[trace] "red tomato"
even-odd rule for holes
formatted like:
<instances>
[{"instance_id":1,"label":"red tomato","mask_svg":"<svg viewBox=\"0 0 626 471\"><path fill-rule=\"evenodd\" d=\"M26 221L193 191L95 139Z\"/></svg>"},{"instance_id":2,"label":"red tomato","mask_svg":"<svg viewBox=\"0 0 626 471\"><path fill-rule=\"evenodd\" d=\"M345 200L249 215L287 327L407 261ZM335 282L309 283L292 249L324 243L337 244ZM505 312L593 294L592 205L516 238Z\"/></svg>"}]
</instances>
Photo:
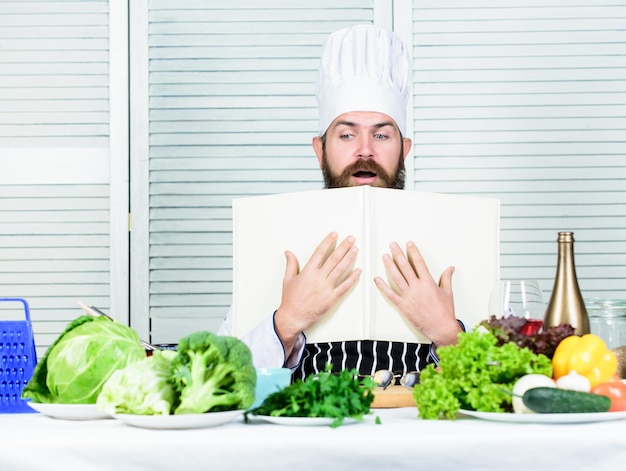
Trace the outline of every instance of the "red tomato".
<instances>
[{"instance_id":1,"label":"red tomato","mask_svg":"<svg viewBox=\"0 0 626 471\"><path fill-rule=\"evenodd\" d=\"M611 406L608 412L621 411L626 411L626 383L619 381L612 381L608 382L600 383L591 390L592 393L609 397L611 401Z\"/></svg>"}]
</instances>

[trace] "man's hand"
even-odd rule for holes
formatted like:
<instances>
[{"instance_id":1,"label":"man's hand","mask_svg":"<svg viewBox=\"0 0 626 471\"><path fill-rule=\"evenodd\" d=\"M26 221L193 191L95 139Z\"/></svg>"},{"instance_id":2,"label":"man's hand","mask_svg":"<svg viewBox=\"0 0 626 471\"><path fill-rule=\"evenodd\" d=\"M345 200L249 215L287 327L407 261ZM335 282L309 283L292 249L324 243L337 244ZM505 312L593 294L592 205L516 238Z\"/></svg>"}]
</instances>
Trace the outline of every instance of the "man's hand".
<instances>
[{"instance_id":1,"label":"man's hand","mask_svg":"<svg viewBox=\"0 0 626 471\"><path fill-rule=\"evenodd\" d=\"M315 250L307 264L300 271L298 260L290 250L285 252L287 262L283 286L281 303L274 317L275 327L285 349L286 357L288 357L300 333L310 326L328 312L349 289L357 282L362 270L358 268L349 272L358 252L354 237L349 236L337 246L338 234L333 232L328 235Z\"/></svg>"},{"instance_id":2,"label":"man's hand","mask_svg":"<svg viewBox=\"0 0 626 471\"><path fill-rule=\"evenodd\" d=\"M461 329L455 317L452 287L452 275L455 267L448 267L442 275L438 284L434 281L418 248L411 242L407 243L405 256L398 244L394 242L390 246L391 255L387 254L383 255L383 262L390 280L389 285L379 275L373 279L379 289L415 327L427 336L437 345L456 344L457 336Z\"/></svg>"}]
</instances>

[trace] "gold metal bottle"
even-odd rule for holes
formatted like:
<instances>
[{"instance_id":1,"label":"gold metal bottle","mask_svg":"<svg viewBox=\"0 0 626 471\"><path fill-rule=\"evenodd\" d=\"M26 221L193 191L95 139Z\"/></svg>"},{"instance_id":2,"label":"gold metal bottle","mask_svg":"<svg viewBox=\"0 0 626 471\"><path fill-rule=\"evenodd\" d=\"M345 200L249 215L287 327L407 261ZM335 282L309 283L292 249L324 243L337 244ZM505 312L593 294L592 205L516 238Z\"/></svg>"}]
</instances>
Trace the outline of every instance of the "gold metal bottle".
<instances>
[{"instance_id":1,"label":"gold metal bottle","mask_svg":"<svg viewBox=\"0 0 626 471\"><path fill-rule=\"evenodd\" d=\"M561 324L569 324L574 327L576 335L583 335L591 332L588 315L578 283L575 269L573 245L574 241L573 232L559 232L557 240L558 244L558 255L556 276L554 285L544 318L544 329Z\"/></svg>"}]
</instances>

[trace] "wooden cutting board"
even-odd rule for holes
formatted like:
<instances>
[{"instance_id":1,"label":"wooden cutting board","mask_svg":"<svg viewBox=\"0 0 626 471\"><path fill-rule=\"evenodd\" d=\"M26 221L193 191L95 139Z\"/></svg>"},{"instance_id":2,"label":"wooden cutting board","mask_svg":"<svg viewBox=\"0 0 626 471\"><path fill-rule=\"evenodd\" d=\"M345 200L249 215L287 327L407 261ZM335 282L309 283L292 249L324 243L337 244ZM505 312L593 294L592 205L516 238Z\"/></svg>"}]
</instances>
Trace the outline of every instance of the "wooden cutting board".
<instances>
[{"instance_id":1,"label":"wooden cutting board","mask_svg":"<svg viewBox=\"0 0 626 471\"><path fill-rule=\"evenodd\" d=\"M374 400L370 408L388 408L411 407L417 407L413 398L413 390L403 386L395 385L387 388L388 389L376 388L374 391Z\"/></svg>"}]
</instances>

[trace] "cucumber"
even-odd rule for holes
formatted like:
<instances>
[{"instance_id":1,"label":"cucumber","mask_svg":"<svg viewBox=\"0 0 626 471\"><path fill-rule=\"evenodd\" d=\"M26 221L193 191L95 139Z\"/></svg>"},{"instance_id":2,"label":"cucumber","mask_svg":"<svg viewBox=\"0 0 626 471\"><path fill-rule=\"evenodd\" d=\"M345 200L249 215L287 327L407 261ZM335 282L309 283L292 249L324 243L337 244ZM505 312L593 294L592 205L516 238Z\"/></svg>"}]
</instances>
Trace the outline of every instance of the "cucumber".
<instances>
[{"instance_id":1,"label":"cucumber","mask_svg":"<svg viewBox=\"0 0 626 471\"><path fill-rule=\"evenodd\" d=\"M610 398L592 393L548 387L536 387L528 390L523 394L522 399L525 405L531 410L537 413L582 413L607 412L611 406L611 402Z\"/></svg>"}]
</instances>

